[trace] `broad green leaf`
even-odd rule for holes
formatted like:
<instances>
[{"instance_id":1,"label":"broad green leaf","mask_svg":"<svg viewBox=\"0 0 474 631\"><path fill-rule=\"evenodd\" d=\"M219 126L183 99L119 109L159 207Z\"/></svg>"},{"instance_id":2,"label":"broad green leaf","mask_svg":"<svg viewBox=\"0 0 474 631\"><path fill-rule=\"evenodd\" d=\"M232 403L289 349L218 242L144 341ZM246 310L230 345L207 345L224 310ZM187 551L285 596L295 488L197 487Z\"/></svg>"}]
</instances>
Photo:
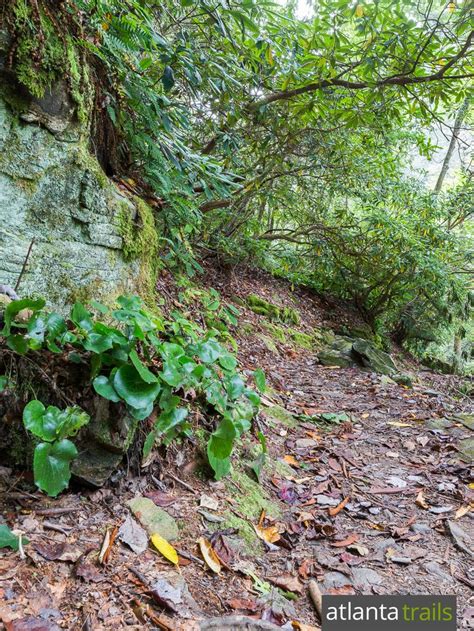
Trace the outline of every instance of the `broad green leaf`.
<instances>
[{"instance_id":1,"label":"broad green leaf","mask_svg":"<svg viewBox=\"0 0 474 631\"><path fill-rule=\"evenodd\" d=\"M9 335L7 339L7 343L8 347L15 351L17 353L22 355L27 353L30 347L29 342L26 336L22 335Z\"/></svg>"},{"instance_id":2,"label":"broad green leaf","mask_svg":"<svg viewBox=\"0 0 474 631\"><path fill-rule=\"evenodd\" d=\"M148 384L144 381L134 366L128 365L124 365L119 368L115 374L113 381L113 385L116 391L125 402L133 408L138 409L148 409L153 403L160 391L160 387L159 383Z\"/></svg>"},{"instance_id":3,"label":"broad green leaf","mask_svg":"<svg viewBox=\"0 0 474 631\"><path fill-rule=\"evenodd\" d=\"M237 361L234 356L229 353L229 354L222 355L219 359L219 363L224 369L229 370L235 370L235 369L237 365Z\"/></svg>"},{"instance_id":4,"label":"broad green leaf","mask_svg":"<svg viewBox=\"0 0 474 631\"><path fill-rule=\"evenodd\" d=\"M56 418L51 414L47 415L45 406L39 400L31 400L25 407L23 413L23 422L26 429L43 440L52 441L56 438L56 434L59 424Z\"/></svg>"},{"instance_id":5,"label":"broad green leaf","mask_svg":"<svg viewBox=\"0 0 474 631\"><path fill-rule=\"evenodd\" d=\"M169 431L175 427L179 425L185 420L188 415L188 410L184 408L175 408L168 412L164 412L159 416L155 425L156 431L160 433L165 433Z\"/></svg>"},{"instance_id":6,"label":"broad green leaf","mask_svg":"<svg viewBox=\"0 0 474 631\"><path fill-rule=\"evenodd\" d=\"M265 374L261 368L259 368L255 370L253 374L255 382L256 385L258 390L262 393L264 393L266 389L266 379Z\"/></svg>"},{"instance_id":7,"label":"broad green leaf","mask_svg":"<svg viewBox=\"0 0 474 631\"><path fill-rule=\"evenodd\" d=\"M81 303L76 302L73 307L70 315L71 321L79 327L89 332L93 327L93 323L92 318L90 313Z\"/></svg>"},{"instance_id":8,"label":"broad green leaf","mask_svg":"<svg viewBox=\"0 0 474 631\"><path fill-rule=\"evenodd\" d=\"M137 352L133 349L129 354L130 359L143 380L147 383L151 384L157 382L158 380L157 376L152 373L143 363L138 356Z\"/></svg>"},{"instance_id":9,"label":"broad green leaf","mask_svg":"<svg viewBox=\"0 0 474 631\"><path fill-rule=\"evenodd\" d=\"M50 496L55 497L67 487L71 476L70 467L70 463L77 455L77 450L74 444L66 438L52 443L41 443L35 448L33 466L34 477L36 485Z\"/></svg>"},{"instance_id":10,"label":"broad green leaf","mask_svg":"<svg viewBox=\"0 0 474 631\"><path fill-rule=\"evenodd\" d=\"M177 387L183 384L185 379L185 374L184 376L182 366L177 360L169 359L163 363L163 370L159 374L161 378L170 386Z\"/></svg>"},{"instance_id":11,"label":"broad green leaf","mask_svg":"<svg viewBox=\"0 0 474 631\"><path fill-rule=\"evenodd\" d=\"M41 310L45 305L45 300L43 299L33 300L25 298L26 299L15 300L8 304L4 312L4 326L1 334L6 337L10 334L11 326L14 325L14 319L17 314L25 308L34 312Z\"/></svg>"},{"instance_id":12,"label":"broad green leaf","mask_svg":"<svg viewBox=\"0 0 474 631\"><path fill-rule=\"evenodd\" d=\"M206 342L197 345L196 349L196 353L199 358L205 363L214 363L223 353L223 349L219 343L215 339L211 339Z\"/></svg>"},{"instance_id":13,"label":"broad green leaf","mask_svg":"<svg viewBox=\"0 0 474 631\"><path fill-rule=\"evenodd\" d=\"M245 389L245 384L241 378L237 375L235 375L228 380L227 379L226 386L227 392L231 400L235 400L240 397L243 393Z\"/></svg>"},{"instance_id":14,"label":"broad green leaf","mask_svg":"<svg viewBox=\"0 0 474 631\"><path fill-rule=\"evenodd\" d=\"M8 547L17 552L19 548L19 537L14 534L5 524L0 524L0 549L3 548ZM30 542L26 537L22 537L22 545L24 545Z\"/></svg>"},{"instance_id":15,"label":"broad green leaf","mask_svg":"<svg viewBox=\"0 0 474 631\"><path fill-rule=\"evenodd\" d=\"M90 331L83 342L83 345L86 350L99 354L103 353L108 350L112 348L113 344L113 340L108 336L97 333Z\"/></svg>"},{"instance_id":16,"label":"broad green leaf","mask_svg":"<svg viewBox=\"0 0 474 631\"><path fill-rule=\"evenodd\" d=\"M93 386L96 392L101 396L111 401L116 403L121 400L114 387L112 382L105 375L100 375L93 380Z\"/></svg>"}]
</instances>

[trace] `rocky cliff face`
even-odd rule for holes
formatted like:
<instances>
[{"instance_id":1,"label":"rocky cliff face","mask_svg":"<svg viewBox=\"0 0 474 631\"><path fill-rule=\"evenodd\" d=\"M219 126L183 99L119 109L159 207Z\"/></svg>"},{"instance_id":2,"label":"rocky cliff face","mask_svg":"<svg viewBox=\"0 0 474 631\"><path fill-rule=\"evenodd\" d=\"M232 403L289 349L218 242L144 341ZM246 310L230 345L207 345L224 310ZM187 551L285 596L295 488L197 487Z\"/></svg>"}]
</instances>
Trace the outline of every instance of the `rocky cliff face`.
<instances>
[{"instance_id":1,"label":"rocky cliff face","mask_svg":"<svg viewBox=\"0 0 474 631\"><path fill-rule=\"evenodd\" d=\"M89 298L113 297L120 293L136 291L140 278L143 282L143 260L131 241L135 240L145 224L146 206L143 202L137 203L123 196L104 174L98 163L87 151L83 126L73 120L60 85L46 95L44 99L20 98L8 78L0 72L0 283L15 287L32 241L31 253L18 290L20 296L41 295L57 308L64 309L68 303ZM154 219L150 212L148 224Z\"/></svg>"}]
</instances>

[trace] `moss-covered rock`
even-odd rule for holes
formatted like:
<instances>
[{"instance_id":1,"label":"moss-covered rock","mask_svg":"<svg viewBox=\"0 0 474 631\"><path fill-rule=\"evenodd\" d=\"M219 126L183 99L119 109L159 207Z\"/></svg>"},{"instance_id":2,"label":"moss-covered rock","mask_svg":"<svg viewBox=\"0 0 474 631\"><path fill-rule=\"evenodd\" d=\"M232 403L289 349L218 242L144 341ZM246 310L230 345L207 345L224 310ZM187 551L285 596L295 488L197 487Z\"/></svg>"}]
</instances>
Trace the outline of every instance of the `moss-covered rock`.
<instances>
[{"instance_id":1,"label":"moss-covered rock","mask_svg":"<svg viewBox=\"0 0 474 631\"><path fill-rule=\"evenodd\" d=\"M321 339L316 330L310 334L287 326L282 326L273 322L265 322L264 327L272 338L278 342L292 346L296 348L308 350L312 351L318 349L321 345Z\"/></svg>"},{"instance_id":2,"label":"moss-covered rock","mask_svg":"<svg viewBox=\"0 0 474 631\"><path fill-rule=\"evenodd\" d=\"M15 286L30 246L33 241L30 257L18 291L21 296L45 296L50 306L67 312L69 303L94 297L110 302L119 294L146 291L153 285L156 269L158 238L151 209L142 200L126 198L105 175L96 159L89 154L79 133L76 139L64 140L38 125L24 124L2 96L2 81L0 76L0 283ZM124 216L128 217L130 230L124 234Z\"/></svg>"},{"instance_id":3,"label":"moss-covered rock","mask_svg":"<svg viewBox=\"0 0 474 631\"><path fill-rule=\"evenodd\" d=\"M275 425L282 424L288 427L295 427L297 424L295 417L283 407L279 405L275 405L263 409L262 412L269 421Z\"/></svg>"},{"instance_id":4,"label":"moss-covered rock","mask_svg":"<svg viewBox=\"0 0 474 631\"><path fill-rule=\"evenodd\" d=\"M300 322L300 317L298 312L294 308L279 306L271 303L256 295L250 294L246 299L246 304L254 313L265 316L271 320L282 322L284 323L298 325Z\"/></svg>"},{"instance_id":5,"label":"moss-covered rock","mask_svg":"<svg viewBox=\"0 0 474 631\"><path fill-rule=\"evenodd\" d=\"M11 73L31 98L26 113L22 104L21 110L29 116L32 123L34 117L39 119L46 113L46 121L40 121L48 124L48 115L51 119L50 126L52 132L62 131L65 127L57 127L54 123L62 123L57 98L58 88L61 92L62 119L71 118L73 111L78 121L85 123L89 118L93 100L93 89L89 74L88 65L85 61L85 49L79 46L70 33L63 16L55 20L47 5L40 0L34 4L26 0L12 0L4 15L5 33L10 36L3 39L3 47L11 63ZM51 105L54 100L54 106L51 111ZM65 117L67 109L71 110Z\"/></svg>"}]
</instances>

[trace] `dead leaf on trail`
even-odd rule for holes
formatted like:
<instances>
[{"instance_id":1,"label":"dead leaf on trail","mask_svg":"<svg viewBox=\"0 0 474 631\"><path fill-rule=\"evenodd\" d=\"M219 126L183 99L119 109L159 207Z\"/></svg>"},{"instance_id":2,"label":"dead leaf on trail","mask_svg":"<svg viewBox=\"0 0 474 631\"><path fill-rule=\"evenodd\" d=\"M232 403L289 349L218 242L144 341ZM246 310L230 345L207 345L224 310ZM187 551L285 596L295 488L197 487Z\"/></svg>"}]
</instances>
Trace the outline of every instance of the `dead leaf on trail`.
<instances>
[{"instance_id":1,"label":"dead leaf on trail","mask_svg":"<svg viewBox=\"0 0 474 631\"><path fill-rule=\"evenodd\" d=\"M214 551L222 565L228 569L233 569L229 566L231 566L235 559L235 555L232 549L228 544L225 538L224 534L232 534L230 530L223 532L214 532L210 538L210 542Z\"/></svg>"},{"instance_id":2,"label":"dead leaf on trail","mask_svg":"<svg viewBox=\"0 0 474 631\"><path fill-rule=\"evenodd\" d=\"M387 480L388 484L389 484L394 487L398 488L403 489L407 487L407 482L399 477L397 476L390 476Z\"/></svg>"},{"instance_id":3,"label":"dead leaf on trail","mask_svg":"<svg viewBox=\"0 0 474 631\"><path fill-rule=\"evenodd\" d=\"M179 613L179 606L183 600L183 591L182 586L174 586L164 578L157 579L151 587L151 593L155 602L166 607L174 613Z\"/></svg>"},{"instance_id":4,"label":"dead leaf on trail","mask_svg":"<svg viewBox=\"0 0 474 631\"><path fill-rule=\"evenodd\" d=\"M355 590L353 586L348 584L340 587L333 587L328 589L326 593L330 595L348 595L355 594Z\"/></svg>"},{"instance_id":5,"label":"dead leaf on trail","mask_svg":"<svg viewBox=\"0 0 474 631\"><path fill-rule=\"evenodd\" d=\"M329 509L328 511L329 515L333 517L339 514L344 508L348 503L350 498L348 497L344 498L337 506Z\"/></svg>"},{"instance_id":6,"label":"dead leaf on trail","mask_svg":"<svg viewBox=\"0 0 474 631\"><path fill-rule=\"evenodd\" d=\"M106 531L101 548L98 559L100 564L104 564L104 565L108 562L111 552L114 543L118 533L118 527L113 527L115 528L110 528Z\"/></svg>"},{"instance_id":7,"label":"dead leaf on trail","mask_svg":"<svg viewBox=\"0 0 474 631\"><path fill-rule=\"evenodd\" d=\"M75 571L76 576L81 577L84 581L89 582L97 583L105 580L105 576L101 575L96 566L90 563L86 562L82 562L76 566Z\"/></svg>"},{"instance_id":8,"label":"dead leaf on trail","mask_svg":"<svg viewBox=\"0 0 474 631\"><path fill-rule=\"evenodd\" d=\"M256 527L254 524L254 528L258 537L264 541L271 544L276 542L280 540L280 534L276 526L270 526L266 527L258 525Z\"/></svg>"},{"instance_id":9,"label":"dead leaf on trail","mask_svg":"<svg viewBox=\"0 0 474 631\"><path fill-rule=\"evenodd\" d=\"M356 551L360 556L366 556L369 554L369 550L366 546L359 544L352 544L348 546L347 545L347 549Z\"/></svg>"},{"instance_id":10,"label":"dead leaf on trail","mask_svg":"<svg viewBox=\"0 0 474 631\"><path fill-rule=\"evenodd\" d=\"M286 463L299 469L300 465L294 456L290 455L285 455L283 459Z\"/></svg>"},{"instance_id":11,"label":"dead leaf on trail","mask_svg":"<svg viewBox=\"0 0 474 631\"><path fill-rule=\"evenodd\" d=\"M144 529L133 519L129 516L128 516L119 529L118 536L121 541L127 545L137 554L144 552L148 546L148 536Z\"/></svg>"},{"instance_id":12,"label":"dead leaf on trail","mask_svg":"<svg viewBox=\"0 0 474 631\"><path fill-rule=\"evenodd\" d=\"M266 577L268 581L278 587L287 591L298 593L302 593L303 587L298 578L289 574L284 574L277 577Z\"/></svg>"},{"instance_id":13,"label":"dead leaf on trail","mask_svg":"<svg viewBox=\"0 0 474 631\"><path fill-rule=\"evenodd\" d=\"M160 507L164 507L169 506L176 502L176 497L168 493L163 492L158 490L154 491L151 491L144 494L145 497L152 500L156 505Z\"/></svg>"},{"instance_id":14,"label":"dead leaf on trail","mask_svg":"<svg viewBox=\"0 0 474 631\"><path fill-rule=\"evenodd\" d=\"M391 425L397 427L411 427L411 425L412 424L403 422L397 421L390 421L386 424Z\"/></svg>"},{"instance_id":15,"label":"dead leaf on trail","mask_svg":"<svg viewBox=\"0 0 474 631\"><path fill-rule=\"evenodd\" d=\"M465 531L457 524L450 520L446 520L446 527L448 532L451 536L453 540L456 547L470 555L472 557L474 557L474 549L472 539L470 535Z\"/></svg>"},{"instance_id":16,"label":"dead leaf on trail","mask_svg":"<svg viewBox=\"0 0 474 631\"><path fill-rule=\"evenodd\" d=\"M423 491L420 491L417 496L415 502L417 505L426 510L429 509L429 505L426 500L424 496Z\"/></svg>"},{"instance_id":17,"label":"dead leaf on trail","mask_svg":"<svg viewBox=\"0 0 474 631\"><path fill-rule=\"evenodd\" d=\"M338 548L346 547L354 543L359 539L359 535L355 533L354 533L350 535L345 539L341 541L337 541L333 543L332 542L330 546Z\"/></svg>"},{"instance_id":18,"label":"dead leaf on trail","mask_svg":"<svg viewBox=\"0 0 474 631\"><path fill-rule=\"evenodd\" d=\"M308 522L313 521L314 517L312 513L305 511L303 511L298 514L297 522L301 523L305 523L306 526L308 526Z\"/></svg>"},{"instance_id":19,"label":"dead leaf on trail","mask_svg":"<svg viewBox=\"0 0 474 631\"><path fill-rule=\"evenodd\" d=\"M75 562L82 556L83 552L82 550L67 543L61 542L56 543L37 543L33 544L34 549L42 556L49 561L66 561Z\"/></svg>"},{"instance_id":20,"label":"dead leaf on trail","mask_svg":"<svg viewBox=\"0 0 474 631\"><path fill-rule=\"evenodd\" d=\"M232 609L236 610L240 610L252 612L256 612L259 608L259 606L255 600L239 598L233 598L226 602Z\"/></svg>"},{"instance_id":21,"label":"dead leaf on trail","mask_svg":"<svg viewBox=\"0 0 474 631\"><path fill-rule=\"evenodd\" d=\"M322 568L312 559L305 559L300 566L298 570L299 575L306 581L309 577L314 577L318 576L323 573Z\"/></svg>"},{"instance_id":22,"label":"dead leaf on trail","mask_svg":"<svg viewBox=\"0 0 474 631\"><path fill-rule=\"evenodd\" d=\"M456 511L454 519L457 520L468 514L472 509L474 507L471 505L466 505L468 506L463 506L461 507Z\"/></svg>"},{"instance_id":23,"label":"dead leaf on trail","mask_svg":"<svg viewBox=\"0 0 474 631\"><path fill-rule=\"evenodd\" d=\"M155 547L162 555L162 556L175 565L178 565L179 561L178 554L173 546L165 539L156 533L150 536L151 541Z\"/></svg>"},{"instance_id":24,"label":"dead leaf on trail","mask_svg":"<svg viewBox=\"0 0 474 631\"><path fill-rule=\"evenodd\" d=\"M200 537L197 542L200 548L201 553L206 563L211 570L217 574L219 574L222 568L221 562L220 561L212 547L211 543L206 539L204 537Z\"/></svg>"}]
</instances>

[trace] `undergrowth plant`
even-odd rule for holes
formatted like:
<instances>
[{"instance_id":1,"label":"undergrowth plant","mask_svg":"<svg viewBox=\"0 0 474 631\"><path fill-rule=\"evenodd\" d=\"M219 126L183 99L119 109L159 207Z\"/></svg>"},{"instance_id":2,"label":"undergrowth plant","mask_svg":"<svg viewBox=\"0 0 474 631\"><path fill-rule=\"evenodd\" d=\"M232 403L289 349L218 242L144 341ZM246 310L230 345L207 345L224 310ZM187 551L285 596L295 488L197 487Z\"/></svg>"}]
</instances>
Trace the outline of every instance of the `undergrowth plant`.
<instances>
[{"instance_id":1,"label":"undergrowth plant","mask_svg":"<svg viewBox=\"0 0 474 631\"><path fill-rule=\"evenodd\" d=\"M180 434L190 435L192 429L189 419L192 404L200 408L211 429L207 447L208 459L217 480L228 473L233 446L242 433L250 429L252 419L259 407L260 399L256 391L249 387L239 371L236 358L219 339L221 333L214 328L206 331L176 311L168 320L146 311L140 298L120 296L114 309L94 300L88 309L81 302L74 305L67 319L57 313L45 310L45 300L25 299L11 302L4 312L4 329L0 332L9 348L22 355L29 351L46 349L54 353L68 352L69 359L76 362L89 361L92 386L96 393L114 403L124 405L131 416L138 420L145 420L156 410L156 420L145 441L142 457L147 457L158 440L167 443ZM89 421L89 416L78 408L68 408L62 411L53 407L45 408L41 402L34 400L26 406L23 419L26 428L44 441L35 449L34 470L36 484L50 495L56 495L67 486L70 477L69 463L77 454L75 446L68 438ZM258 390L264 390L265 380L262 371L258 369L253 376ZM26 308L29 316L23 323L14 319Z\"/></svg>"}]
</instances>

